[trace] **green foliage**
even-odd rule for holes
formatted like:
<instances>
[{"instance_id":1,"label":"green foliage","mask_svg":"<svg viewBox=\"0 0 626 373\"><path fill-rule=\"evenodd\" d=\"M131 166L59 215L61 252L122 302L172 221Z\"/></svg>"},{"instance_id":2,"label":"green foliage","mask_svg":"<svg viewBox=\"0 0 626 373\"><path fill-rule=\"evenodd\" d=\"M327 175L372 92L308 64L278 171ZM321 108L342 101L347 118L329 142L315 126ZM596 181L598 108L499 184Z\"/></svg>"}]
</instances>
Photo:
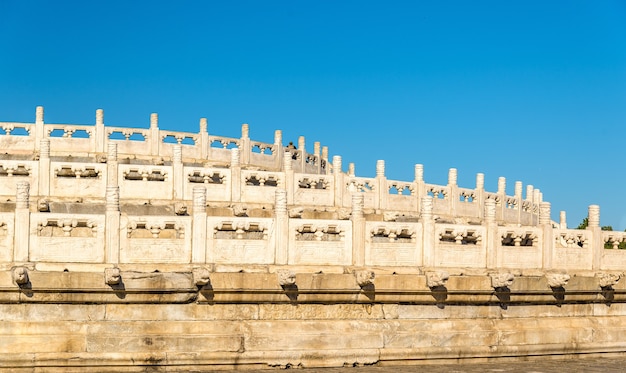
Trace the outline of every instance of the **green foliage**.
<instances>
[{"instance_id":1,"label":"green foliage","mask_svg":"<svg viewBox=\"0 0 626 373\"><path fill-rule=\"evenodd\" d=\"M581 223L580 223L576 229L586 229L588 226L588 217L585 217ZM613 249L613 245L611 242L607 242L603 245L605 249ZM613 231L613 230L612 226L608 225L609 226L602 226L601 229L603 231ZM618 246L618 249L626 249L626 242L620 242Z\"/></svg>"}]
</instances>

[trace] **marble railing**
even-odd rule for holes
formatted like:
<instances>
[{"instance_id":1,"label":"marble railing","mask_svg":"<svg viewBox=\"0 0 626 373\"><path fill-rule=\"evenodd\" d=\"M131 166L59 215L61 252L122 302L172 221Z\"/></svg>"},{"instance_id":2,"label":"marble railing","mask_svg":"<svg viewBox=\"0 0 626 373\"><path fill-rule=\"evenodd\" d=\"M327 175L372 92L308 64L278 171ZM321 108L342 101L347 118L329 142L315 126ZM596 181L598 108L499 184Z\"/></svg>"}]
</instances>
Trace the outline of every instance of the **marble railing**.
<instances>
[{"instance_id":1,"label":"marble railing","mask_svg":"<svg viewBox=\"0 0 626 373\"><path fill-rule=\"evenodd\" d=\"M214 215L207 205L207 197L213 193L206 183L192 189L193 206L171 209L169 214L148 214L131 210L121 213L120 200L125 198L118 187L107 187L106 203L85 213L49 212L39 204L31 207L27 182L19 182L14 212L0 212L0 263L75 263L131 266L141 264L194 266L207 264L245 266L263 265L405 267L492 269L496 268L588 271L599 270L622 270L626 265L626 250L604 249L607 242L616 247L626 240L626 233L600 231L599 220L590 219L590 226L585 230L555 228L549 218L549 204L543 202L538 226L503 226L496 223L496 202L491 200L486 204L483 223L464 224L436 221L434 211L434 197L422 197L420 218L412 221L371 220L365 212L363 194L354 195L349 211L316 218L288 211L286 190L281 188L284 181L276 177L277 188L259 188L258 194L249 194L254 200L274 204L274 211L268 214L226 214ZM590 216L596 214L597 206L590 206Z\"/></svg>"}]
</instances>

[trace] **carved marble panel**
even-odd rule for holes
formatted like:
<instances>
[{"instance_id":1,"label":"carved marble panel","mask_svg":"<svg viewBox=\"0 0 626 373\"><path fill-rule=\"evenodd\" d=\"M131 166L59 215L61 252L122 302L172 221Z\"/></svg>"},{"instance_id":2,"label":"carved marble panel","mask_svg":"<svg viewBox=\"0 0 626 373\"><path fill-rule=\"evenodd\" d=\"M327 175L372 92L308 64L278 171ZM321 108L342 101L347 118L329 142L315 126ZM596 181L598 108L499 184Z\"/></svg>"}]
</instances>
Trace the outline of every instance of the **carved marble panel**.
<instances>
[{"instance_id":1,"label":"carved marble panel","mask_svg":"<svg viewBox=\"0 0 626 373\"><path fill-rule=\"evenodd\" d=\"M14 214L10 213L0 213L0 262L10 262L12 261L14 233Z\"/></svg>"},{"instance_id":2,"label":"carved marble panel","mask_svg":"<svg viewBox=\"0 0 626 373\"><path fill-rule=\"evenodd\" d=\"M236 218L238 217L226 218L211 218L207 219L207 236L208 243L207 262L222 263L228 264L233 263L241 264L245 263L256 264L268 264L273 263L275 249L274 220L266 218Z\"/></svg>"},{"instance_id":3,"label":"carved marble panel","mask_svg":"<svg viewBox=\"0 0 626 373\"><path fill-rule=\"evenodd\" d=\"M307 264L336 265L346 265L351 263L352 245L352 226L350 221L321 220L305 219L292 219L289 224L289 264Z\"/></svg>"},{"instance_id":4,"label":"carved marble panel","mask_svg":"<svg viewBox=\"0 0 626 373\"><path fill-rule=\"evenodd\" d=\"M104 261L104 215L82 215L66 214L34 213L31 216L30 226L31 230L29 260L34 261L71 262L82 262L95 263Z\"/></svg>"},{"instance_id":5,"label":"carved marble panel","mask_svg":"<svg viewBox=\"0 0 626 373\"><path fill-rule=\"evenodd\" d=\"M120 262L131 263L189 263L191 259L191 217L183 216L123 216L121 222L122 231L120 237Z\"/></svg>"},{"instance_id":6,"label":"carved marble panel","mask_svg":"<svg viewBox=\"0 0 626 373\"><path fill-rule=\"evenodd\" d=\"M365 248L365 261L367 265L381 265L400 266L419 265L421 260L422 225L418 223L372 222L366 223Z\"/></svg>"}]
</instances>

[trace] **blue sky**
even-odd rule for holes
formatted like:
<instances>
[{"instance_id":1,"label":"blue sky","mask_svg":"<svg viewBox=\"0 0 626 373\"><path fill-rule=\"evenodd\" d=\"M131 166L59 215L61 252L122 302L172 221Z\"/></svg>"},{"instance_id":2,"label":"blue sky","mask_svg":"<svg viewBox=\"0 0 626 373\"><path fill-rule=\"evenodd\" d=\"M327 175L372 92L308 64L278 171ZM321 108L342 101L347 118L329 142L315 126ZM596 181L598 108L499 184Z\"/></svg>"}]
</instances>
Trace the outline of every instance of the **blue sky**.
<instances>
[{"instance_id":1,"label":"blue sky","mask_svg":"<svg viewBox=\"0 0 626 373\"><path fill-rule=\"evenodd\" d=\"M208 117L210 133L238 138L241 123L249 123L251 138L272 143L274 130L282 129L285 144L305 135L309 150L315 140L329 147L330 155L341 155L345 166L354 161L359 176L374 176L376 160L385 159L389 179L413 180L415 163L424 163L426 182L445 184L449 167L458 168L460 186L474 188L476 172L485 172L486 188L495 192L499 175L507 178L507 194L512 194L515 180L540 188L552 207L552 218L557 220L560 209L568 211L568 225L573 228L586 216L588 204L601 205L601 224L626 229L626 147L626 3L617 1L429 1L372 2L368 1L232 1L210 2L108 1L0 1L0 121L34 122L35 105L44 105L48 123L93 123L97 107L105 110L105 125L147 127L150 113L158 111L161 129L197 132L199 117Z\"/></svg>"}]
</instances>

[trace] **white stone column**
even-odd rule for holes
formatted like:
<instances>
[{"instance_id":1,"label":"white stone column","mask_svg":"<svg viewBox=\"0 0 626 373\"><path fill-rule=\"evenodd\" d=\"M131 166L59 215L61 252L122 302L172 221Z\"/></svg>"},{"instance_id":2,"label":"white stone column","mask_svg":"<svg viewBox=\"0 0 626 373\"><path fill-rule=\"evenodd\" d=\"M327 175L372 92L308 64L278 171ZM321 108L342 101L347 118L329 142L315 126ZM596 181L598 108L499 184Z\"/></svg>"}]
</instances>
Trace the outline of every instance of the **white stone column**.
<instances>
[{"instance_id":1,"label":"white stone column","mask_svg":"<svg viewBox=\"0 0 626 373\"><path fill-rule=\"evenodd\" d=\"M317 161L316 162L316 171L319 175L321 172L321 153L320 155L321 148L321 144L318 140L317 142L314 142L314 155Z\"/></svg>"},{"instance_id":2,"label":"white stone column","mask_svg":"<svg viewBox=\"0 0 626 373\"><path fill-rule=\"evenodd\" d=\"M351 216L352 226L352 264L356 266L365 266L365 246L366 222L363 211L364 205L364 197L362 193L357 193L352 195L352 212Z\"/></svg>"},{"instance_id":3,"label":"white stone column","mask_svg":"<svg viewBox=\"0 0 626 373\"><path fill-rule=\"evenodd\" d=\"M300 172L302 173L306 173L306 156L305 137L301 135L298 139L298 151L299 149L301 155L300 160Z\"/></svg>"},{"instance_id":4,"label":"white stone column","mask_svg":"<svg viewBox=\"0 0 626 373\"><path fill-rule=\"evenodd\" d=\"M496 205L496 209L497 213L500 212L501 219L504 220L505 213L506 207L506 178L504 177L499 177L498 180L498 189L497 194L499 195L500 205L501 206Z\"/></svg>"},{"instance_id":5,"label":"white stone column","mask_svg":"<svg viewBox=\"0 0 626 373\"><path fill-rule=\"evenodd\" d=\"M355 164L352 162L350 162L348 166L348 176L354 177L355 175Z\"/></svg>"},{"instance_id":6,"label":"white stone column","mask_svg":"<svg viewBox=\"0 0 626 373\"><path fill-rule=\"evenodd\" d=\"M550 203L546 202L542 202L539 207L539 224L543 231L543 268L547 270L548 269L552 269L554 263L553 252L553 245L554 239L553 230L551 222L551 207Z\"/></svg>"},{"instance_id":7,"label":"white stone column","mask_svg":"<svg viewBox=\"0 0 626 373\"><path fill-rule=\"evenodd\" d=\"M40 142L40 150L39 167L38 176L39 180L38 185L38 196L46 197L50 195L50 181L51 173L50 169L51 165L50 156L50 139L42 139Z\"/></svg>"},{"instance_id":8,"label":"white stone column","mask_svg":"<svg viewBox=\"0 0 626 373\"><path fill-rule=\"evenodd\" d=\"M343 207L343 197L345 188L344 181L344 176L342 170L342 160L341 156L335 155L333 158L333 164L334 188L334 207Z\"/></svg>"},{"instance_id":9,"label":"white stone column","mask_svg":"<svg viewBox=\"0 0 626 373\"><path fill-rule=\"evenodd\" d=\"M275 130L274 135L274 146L273 153L274 161L276 169L284 169L283 165L285 160L284 155L285 151L282 142L282 130Z\"/></svg>"},{"instance_id":10,"label":"white stone column","mask_svg":"<svg viewBox=\"0 0 626 373\"><path fill-rule=\"evenodd\" d=\"M117 143L109 142L107 146L107 187L118 187L118 160Z\"/></svg>"},{"instance_id":11,"label":"white stone column","mask_svg":"<svg viewBox=\"0 0 626 373\"><path fill-rule=\"evenodd\" d=\"M231 148L231 163L230 167L231 175L231 200L234 202L241 202L241 187L243 183L242 180L239 149L235 148Z\"/></svg>"},{"instance_id":12,"label":"white stone column","mask_svg":"<svg viewBox=\"0 0 626 373\"><path fill-rule=\"evenodd\" d=\"M184 199L184 170L182 156L182 145L176 143L173 147L172 167L173 171L173 195L175 200L180 200Z\"/></svg>"},{"instance_id":13,"label":"white stone column","mask_svg":"<svg viewBox=\"0 0 626 373\"><path fill-rule=\"evenodd\" d=\"M566 211L560 211L560 217L559 228L562 229L567 229L566 215Z\"/></svg>"},{"instance_id":14,"label":"white stone column","mask_svg":"<svg viewBox=\"0 0 626 373\"><path fill-rule=\"evenodd\" d=\"M240 148L240 164L247 165L250 163L251 151L251 145L249 135L249 125L244 123L241 128L241 136L239 148Z\"/></svg>"},{"instance_id":15,"label":"white stone column","mask_svg":"<svg viewBox=\"0 0 626 373\"><path fill-rule=\"evenodd\" d=\"M321 160L320 164L323 164L324 166L324 170L326 170L322 173L328 175L330 172L330 167L328 167L328 148L327 146L323 146L322 148L321 155Z\"/></svg>"},{"instance_id":16,"label":"white stone column","mask_svg":"<svg viewBox=\"0 0 626 373\"><path fill-rule=\"evenodd\" d=\"M192 263L197 264L206 263L207 251L207 223L206 200L206 187L193 187L193 208L192 215L193 213L192 230Z\"/></svg>"},{"instance_id":17,"label":"white stone column","mask_svg":"<svg viewBox=\"0 0 626 373\"><path fill-rule=\"evenodd\" d=\"M283 162L284 166L285 182L285 186L287 202L289 204L294 204L294 196L297 187L294 178L294 174L292 160L290 152L283 152L283 156L284 160Z\"/></svg>"},{"instance_id":18,"label":"white stone column","mask_svg":"<svg viewBox=\"0 0 626 373\"><path fill-rule=\"evenodd\" d=\"M287 207L287 191L283 189L277 189L275 193L275 223L276 225L275 230L276 234L275 241L275 264L280 265L286 265L289 261L289 219Z\"/></svg>"},{"instance_id":19,"label":"white stone column","mask_svg":"<svg viewBox=\"0 0 626 373\"><path fill-rule=\"evenodd\" d=\"M35 150L39 150L40 141L47 138L44 128L44 106L37 106L36 109L35 130L34 134L35 138Z\"/></svg>"},{"instance_id":20,"label":"white stone column","mask_svg":"<svg viewBox=\"0 0 626 373\"><path fill-rule=\"evenodd\" d=\"M475 202L479 208L478 209L479 218L484 219L485 210L484 206L485 206L485 200L484 177L484 173L477 173L476 175Z\"/></svg>"},{"instance_id":21,"label":"white stone column","mask_svg":"<svg viewBox=\"0 0 626 373\"><path fill-rule=\"evenodd\" d=\"M449 207L449 214L452 216L457 216L457 207L460 200L459 192L457 183L458 175L456 168L449 168L448 179L449 196L450 200L448 201Z\"/></svg>"},{"instance_id":22,"label":"white stone column","mask_svg":"<svg viewBox=\"0 0 626 373\"><path fill-rule=\"evenodd\" d=\"M523 200L522 199L523 185L521 181L516 181L515 184L514 194L516 201L517 216L517 220L518 224L521 224L521 216Z\"/></svg>"},{"instance_id":23,"label":"white stone column","mask_svg":"<svg viewBox=\"0 0 626 373\"><path fill-rule=\"evenodd\" d=\"M498 228L496 218L496 204L494 199L487 199L484 204L484 223L486 230L486 236L485 240L486 248L486 260L487 268L498 268L501 261L499 253L499 248L500 246L498 234Z\"/></svg>"},{"instance_id":24,"label":"white stone column","mask_svg":"<svg viewBox=\"0 0 626 373\"><path fill-rule=\"evenodd\" d=\"M199 130L201 150L201 155L202 159L208 159L209 157L210 146L209 141L208 125L207 118L200 118L199 123Z\"/></svg>"},{"instance_id":25,"label":"white stone column","mask_svg":"<svg viewBox=\"0 0 626 373\"><path fill-rule=\"evenodd\" d=\"M377 187L378 191L375 191L376 200L375 203L375 208L378 210L383 210L387 209L387 196L389 195L389 191L386 177L385 176L385 160L377 160L376 167L376 171Z\"/></svg>"},{"instance_id":26,"label":"white stone column","mask_svg":"<svg viewBox=\"0 0 626 373\"><path fill-rule=\"evenodd\" d=\"M414 175L415 193L417 212L418 214L421 210L421 198L427 195L425 190L424 177L424 169L422 164L414 164Z\"/></svg>"},{"instance_id":27,"label":"white stone column","mask_svg":"<svg viewBox=\"0 0 626 373\"><path fill-rule=\"evenodd\" d=\"M16 183L16 202L14 228L14 241L13 262L29 262L29 249L30 227L30 213L29 209L30 195L30 184L24 180Z\"/></svg>"},{"instance_id":28,"label":"white stone column","mask_svg":"<svg viewBox=\"0 0 626 373\"><path fill-rule=\"evenodd\" d=\"M96 147L95 152L100 153L104 153L105 149L106 138L107 138L105 130L104 121L104 113L103 109L97 109L96 112L95 135L95 143Z\"/></svg>"},{"instance_id":29,"label":"white stone column","mask_svg":"<svg viewBox=\"0 0 626 373\"><path fill-rule=\"evenodd\" d=\"M593 251L592 256L593 254L592 269L597 270L601 269L601 263L602 255L604 248L604 242L602 236L602 232L600 222L600 205L590 205L588 208L588 223L587 230L591 231L592 235L591 240L591 244L590 246Z\"/></svg>"},{"instance_id":30,"label":"white stone column","mask_svg":"<svg viewBox=\"0 0 626 373\"><path fill-rule=\"evenodd\" d=\"M149 128L150 137L151 155L155 156L159 155L161 139L160 136L160 131L158 125L158 113L152 113L150 117L150 130Z\"/></svg>"},{"instance_id":31,"label":"white stone column","mask_svg":"<svg viewBox=\"0 0 626 373\"><path fill-rule=\"evenodd\" d=\"M118 186L107 186L106 193L105 227L105 261L109 264L119 264L120 246L120 211L119 188Z\"/></svg>"},{"instance_id":32,"label":"white stone column","mask_svg":"<svg viewBox=\"0 0 626 373\"><path fill-rule=\"evenodd\" d=\"M428 267L432 267L435 265L436 251L435 223L433 215L433 200L431 196L424 196L421 200L421 220L423 228L422 258L422 265Z\"/></svg>"}]
</instances>

